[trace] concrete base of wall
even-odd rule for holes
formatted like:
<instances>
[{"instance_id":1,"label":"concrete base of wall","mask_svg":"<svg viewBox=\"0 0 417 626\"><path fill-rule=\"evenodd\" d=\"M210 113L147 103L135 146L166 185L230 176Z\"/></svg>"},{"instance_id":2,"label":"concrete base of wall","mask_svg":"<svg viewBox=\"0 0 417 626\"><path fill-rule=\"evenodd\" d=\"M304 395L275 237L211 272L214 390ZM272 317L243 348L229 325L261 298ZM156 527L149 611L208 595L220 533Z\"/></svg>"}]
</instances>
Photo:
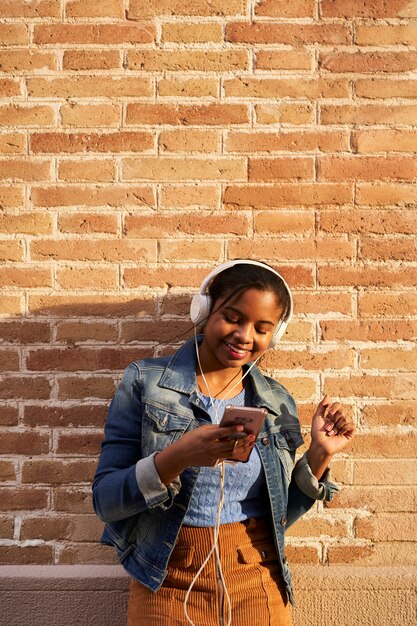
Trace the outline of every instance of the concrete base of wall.
<instances>
[{"instance_id":1,"label":"concrete base of wall","mask_svg":"<svg viewBox=\"0 0 417 626\"><path fill-rule=\"evenodd\" d=\"M128 593L129 580L120 566L84 566L0 566L0 607L1 623L10 626L98 626L124 626ZM415 626L417 619L416 591L417 567L376 568L372 567L334 566L330 567L294 566L293 571L297 602L293 612L295 626ZM250 624L246 626L262 626Z\"/></svg>"}]
</instances>

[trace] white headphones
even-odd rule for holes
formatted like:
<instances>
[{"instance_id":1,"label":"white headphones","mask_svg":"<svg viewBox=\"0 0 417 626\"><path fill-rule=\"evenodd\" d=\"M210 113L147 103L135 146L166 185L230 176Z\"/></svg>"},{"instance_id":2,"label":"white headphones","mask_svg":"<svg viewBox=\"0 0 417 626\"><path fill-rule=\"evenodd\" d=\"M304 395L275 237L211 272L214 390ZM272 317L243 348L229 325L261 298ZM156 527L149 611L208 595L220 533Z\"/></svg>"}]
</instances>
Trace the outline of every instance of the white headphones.
<instances>
[{"instance_id":1,"label":"white headphones","mask_svg":"<svg viewBox=\"0 0 417 626\"><path fill-rule=\"evenodd\" d=\"M200 324L209 317L212 305L210 296L206 292L207 287L213 278L225 270L238 264L253 265L260 267L269 271L276 275L282 282L288 294L290 305L285 317L280 320L275 329L268 347L272 348L276 345L283 335L292 317L293 309L293 299L288 285L281 275L273 269L264 263L252 260L232 260L222 264L209 273L200 285L199 292L193 296L190 308L190 316L194 325Z\"/></svg>"}]
</instances>

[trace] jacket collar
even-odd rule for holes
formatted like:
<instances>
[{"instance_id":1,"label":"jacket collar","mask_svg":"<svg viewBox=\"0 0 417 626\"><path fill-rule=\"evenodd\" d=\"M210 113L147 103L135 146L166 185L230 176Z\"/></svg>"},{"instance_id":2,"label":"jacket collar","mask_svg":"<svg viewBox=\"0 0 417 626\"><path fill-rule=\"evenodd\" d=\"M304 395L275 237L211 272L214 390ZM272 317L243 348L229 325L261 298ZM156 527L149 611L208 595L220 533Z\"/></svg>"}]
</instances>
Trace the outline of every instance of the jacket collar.
<instances>
[{"instance_id":1,"label":"jacket collar","mask_svg":"<svg viewBox=\"0 0 417 626\"><path fill-rule=\"evenodd\" d=\"M159 387L170 389L190 396L197 390L196 373L197 360L196 358L194 338L191 338L173 354L166 367L158 383ZM258 407L265 407L271 412L277 414L276 400L268 381L255 365L248 375L252 385L254 405ZM197 339L200 344L203 335L198 335Z\"/></svg>"}]
</instances>

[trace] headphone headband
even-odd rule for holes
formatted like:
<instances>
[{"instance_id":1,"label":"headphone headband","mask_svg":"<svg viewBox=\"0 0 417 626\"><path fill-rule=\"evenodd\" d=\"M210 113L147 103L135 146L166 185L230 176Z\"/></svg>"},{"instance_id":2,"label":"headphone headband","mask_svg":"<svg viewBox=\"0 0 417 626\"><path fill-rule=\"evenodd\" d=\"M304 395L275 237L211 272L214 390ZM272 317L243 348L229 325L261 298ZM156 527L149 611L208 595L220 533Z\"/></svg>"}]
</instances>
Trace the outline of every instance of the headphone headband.
<instances>
[{"instance_id":1,"label":"headphone headband","mask_svg":"<svg viewBox=\"0 0 417 626\"><path fill-rule=\"evenodd\" d=\"M261 262L247 259L249 260L234 260L228 261L213 269L205 278L200 285L199 291L192 299L190 310L190 316L192 321L196 326L208 318L211 308L211 298L206 292L208 286L214 277L226 270L236 265L251 265L260 267L273 273L281 280L287 292L289 299L289 306L284 318L280 320L275 329L269 347L274 347L284 333L291 319L293 310L293 300L289 286L280 274L272 268Z\"/></svg>"}]
</instances>

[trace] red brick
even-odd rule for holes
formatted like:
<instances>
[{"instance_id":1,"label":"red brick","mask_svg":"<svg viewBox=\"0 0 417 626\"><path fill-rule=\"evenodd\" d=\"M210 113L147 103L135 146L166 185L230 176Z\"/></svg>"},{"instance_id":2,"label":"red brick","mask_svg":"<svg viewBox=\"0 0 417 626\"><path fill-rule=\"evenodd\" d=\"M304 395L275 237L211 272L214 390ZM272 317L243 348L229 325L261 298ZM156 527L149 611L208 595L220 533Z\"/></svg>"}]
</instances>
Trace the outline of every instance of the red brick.
<instances>
[{"instance_id":1,"label":"red brick","mask_svg":"<svg viewBox=\"0 0 417 626\"><path fill-rule=\"evenodd\" d=\"M323 341L390 341L413 340L417 338L417 322L410 320L386 320L381 321L345 320L327 320L320 323Z\"/></svg>"},{"instance_id":2,"label":"red brick","mask_svg":"<svg viewBox=\"0 0 417 626\"><path fill-rule=\"evenodd\" d=\"M179 75L172 75L175 77L163 78L157 78L157 88L158 96L163 97L190 98L218 98L220 89L219 77L213 78L200 77L196 78L188 78L176 77Z\"/></svg>"},{"instance_id":3,"label":"red brick","mask_svg":"<svg viewBox=\"0 0 417 626\"><path fill-rule=\"evenodd\" d=\"M395 404L382 403L365 405L362 409L361 414L361 420L365 427L369 428L382 426L414 426L417 418L417 402L395 402ZM413 476L415 472L411 471L408 477L404 477L398 476L398 484L408 483L413 483ZM382 479L378 479L381 484L395 484L397 482L391 479L391 483L387 476L384 483Z\"/></svg>"},{"instance_id":4,"label":"red brick","mask_svg":"<svg viewBox=\"0 0 417 626\"><path fill-rule=\"evenodd\" d=\"M272 17L299 18L308 17L312 18L315 17L316 8L316 4L315 0L295 0L289 4L280 0L259 0L255 7L255 15L259 16Z\"/></svg>"},{"instance_id":5,"label":"red brick","mask_svg":"<svg viewBox=\"0 0 417 626\"><path fill-rule=\"evenodd\" d=\"M395 484L395 486L387 487L380 487L375 485L362 487L355 485L351 487L345 486L333 501L325 504L326 508L337 509L357 509L361 511L368 511L373 513L396 512L405 512L413 510L413 503L417 494L412 487L402 486ZM365 538L370 538L367 534Z\"/></svg>"},{"instance_id":6,"label":"red brick","mask_svg":"<svg viewBox=\"0 0 417 626\"><path fill-rule=\"evenodd\" d=\"M322 16L327 17L351 18L355 17L372 18L381 18L417 17L417 9L412 1L406 0L392 0L388 3L384 0L322 0L321 6Z\"/></svg>"},{"instance_id":7,"label":"red brick","mask_svg":"<svg viewBox=\"0 0 417 626\"><path fill-rule=\"evenodd\" d=\"M17 455L31 455L46 454L49 450L49 435L32 432L23 432L3 431L0 441L0 454Z\"/></svg>"},{"instance_id":8,"label":"red brick","mask_svg":"<svg viewBox=\"0 0 417 626\"><path fill-rule=\"evenodd\" d=\"M285 102L278 104L255 104L255 115L256 125L280 125L280 127L285 124L293 126L300 125L308 125L314 123L315 113L314 106L310 103L290 103ZM266 95L261 97L267 97Z\"/></svg>"},{"instance_id":9,"label":"red brick","mask_svg":"<svg viewBox=\"0 0 417 626\"><path fill-rule=\"evenodd\" d=\"M219 206L220 202L220 193L219 186L198 184L194 183L193 184L171 185L161 185L160 206L166 208L202 207L206 207L215 208Z\"/></svg>"},{"instance_id":10,"label":"red brick","mask_svg":"<svg viewBox=\"0 0 417 626\"><path fill-rule=\"evenodd\" d=\"M52 233L52 216L41 212L20 212L19 214L3 211L0 217L0 232L7 234L12 234L43 235Z\"/></svg>"},{"instance_id":11,"label":"red brick","mask_svg":"<svg viewBox=\"0 0 417 626\"><path fill-rule=\"evenodd\" d=\"M5 97L17 96L21 95L21 85L20 81L16 79L6 78L0 78L0 93Z\"/></svg>"},{"instance_id":12,"label":"red brick","mask_svg":"<svg viewBox=\"0 0 417 626\"><path fill-rule=\"evenodd\" d=\"M81 23L73 24L64 23L51 25L43 24L36 24L34 27L34 34L33 39L35 44L109 44L113 45L127 43L133 44L152 43L155 41L156 32L155 25L151 22L144 22L140 24L85 24Z\"/></svg>"},{"instance_id":13,"label":"red brick","mask_svg":"<svg viewBox=\"0 0 417 626\"><path fill-rule=\"evenodd\" d=\"M360 352L360 363L363 370L369 369L382 371L387 370L405 371L408 370L417 370L417 350L413 350L409 348L400 349L400 347L392 348L384 348L363 349Z\"/></svg>"},{"instance_id":14,"label":"red brick","mask_svg":"<svg viewBox=\"0 0 417 626\"><path fill-rule=\"evenodd\" d=\"M415 23L411 22L406 24L358 24L355 33L355 43L358 45L384 46L382 45L392 46L399 45L416 46L417 40L417 31Z\"/></svg>"},{"instance_id":15,"label":"red brick","mask_svg":"<svg viewBox=\"0 0 417 626\"><path fill-rule=\"evenodd\" d=\"M118 560L115 551L109 547L104 547L96 542L91 544L87 543L72 544L70 543L64 546L59 553L58 560L58 564L70 564L74 565L85 564L94 564L92 563L107 565L118 565Z\"/></svg>"},{"instance_id":16,"label":"red brick","mask_svg":"<svg viewBox=\"0 0 417 626\"><path fill-rule=\"evenodd\" d=\"M163 15L188 16L208 16L206 17L237 15L245 15L247 10L245 0L230 0L226 3L221 0L211 0L209 3L205 0L193 0L193 3L188 0L130 0L128 14L128 19L137 19L150 18Z\"/></svg>"},{"instance_id":17,"label":"red brick","mask_svg":"<svg viewBox=\"0 0 417 626\"><path fill-rule=\"evenodd\" d=\"M39 18L46 17L51 17L58 18L61 14L61 5L60 0L0 0L0 17L4 17L8 18L15 17Z\"/></svg>"},{"instance_id":18,"label":"red brick","mask_svg":"<svg viewBox=\"0 0 417 626\"><path fill-rule=\"evenodd\" d=\"M113 185L109 186L102 186L98 185L90 186L73 186L69 187L64 185L60 186L36 187L32 187L31 200L35 206L46 207L71 206L87 206L91 207L106 206L114 207L139 206L145 205L153 207L155 204L154 190L150 187L133 185L127 186L126 184L122 186Z\"/></svg>"},{"instance_id":19,"label":"red brick","mask_svg":"<svg viewBox=\"0 0 417 626\"><path fill-rule=\"evenodd\" d=\"M57 60L55 54L50 52L42 52L27 50L10 49L8 50L0 50L0 64L2 72L10 72L15 75L21 72L29 72L35 75L37 71L57 70Z\"/></svg>"},{"instance_id":20,"label":"red brick","mask_svg":"<svg viewBox=\"0 0 417 626\"><path fill-rule=\"evenodd\" d=\"M107 319L114 318L119 319L124 316L132 316L155 315L156 309L156 305L155 298L144 295L139 296L135 295L120 296L116 295L109 296L105 295L73 295L69 296L53 295L38 295L29 297L28 309L32 314L67 318L72 317L78 318L83 316L103 318L104 312Z\"/></svg>"},{"instance_id":21,"label":"red brick","mask_svg":"<svg viewBox=\"0 0 417 626\"><path fill-rule=\"evenodd\" d=\"M239 181L247 179L247 169L246 162L243 158L237 157L211 158L196 158L188 157L144 157L126 158L122 160L122 179L129 181L135 180L156 181L164 181L197 180L208 181L212 180L223 181L235 180Z\"/></svg>"},{"instance_id":22,"label":"red brick","mask_svg":"<svg viewBox=\"0 0 417 626\"><path fill-rule=\"evenodd\" d=\"M217 131L203 131L191 129L181 129L170 131L162 131L159 137L159 148L161 152L210 153L220 152L221 148L220 143L220 133Z\"/></svg>"},{"instance_id":23,"label":"red brick","mask_svg":"<svg viewBox=\"0 0 417 626\"><path fill-rule=\"evenodd\" d=\"M277 132L254 132L232 131L228 133L226 144L226 152L232 152L243 153L284 151L305 153L349 151L349 133L346 131L317 131L313 130L303 131L283 131Z\"/></svg>"},{"instance_id":24,"label":"red brick","mask_svg":"<svg viewBox=\"0 0 417 626\"><path fill-rule=\"evenodd\" d=\"M94 375L90 377L67 377L58 379L58 398L64 400L89 398L110 400L115 392L116 385L114 380L110 377ZM77 417L83 418L85 412L87 421L86 426L98 426L102 425L104 416L106 412L107 407L104 408L97 405L91 407L82 405L84 410L81 412L77 406Z\"/></svg>"},{"instance_id":25,"label":"red brick","mask_svg":"<svg viewBox=\"0 0 417 626\"><path fill-rule=\"evenodd\" d=\"M364 125L389 124L408 125L413 124L417 114L417 108L415 105L399 104L390 104L391 105L379 104L340 105L326 104L320 105L320 120L321 124L326 125L337 124Z\"/></svg>"},{"instance_id":26,"label":"red brick","mask_svg":"<svg viewBox=\"0 0 417 626\"><path fill-rule=\"evenodd\" d=\"M28 517L23 519L21 529L21 540L26 540L41 539L45 541L61 540L83 542L99 541L102 530L102 524L95 515L52 515L54 516Z\"/></svg>"},{"instance_id":27,"label":"red brick","mask_svg":"<svg viewBox=\"0 0 417 626\"><path fill-rule=\"evenodd\" d=\"M174 320L170 319L165 321L128 321L122 322L120 334L122 343L139 342L155 342L159 344L177 341L179 339L189 335L191 326L189 319L183 320Z\"/></svg>"},{"instance_id":28,"label":"red brick","mask_svg":"<svg viewBox=\"0 0 417 626\"><path fill-rule=\"evenodd\" d=\"M320 44L325 45L346 45L350 43L352 39L351 30L348 25L340 24L311 23L311 24L300 23L296 24L265 21L257 22L232 22L226 25L226 40L235 43L262 44L273 44L304 45Z\"/></svg>"},{"instance_id":29,"label":"red brick","mask_svg":"<svg viewBox=\"0 0 417 626\"><path fill-rule=\"evenodd\" d=\"M98 348L76 347L67 347L66 349L58 348L54 348L48 349L44 348L29 350L27 357L27 369L39 371L88 371L125 369L133 360L150 356L149 350L141 348Z\"/></svg>"},{"instance_id":30,"label":"red brick","mask_svg":"<svg viewBox=\"0 0 417 626\"><path fill-rule=\"evenodd\" d=\"M373 184L357 184L357 196L356 200L359 205L381 206L404 205L410 205L414 208L417 199L416 184L394 183L377 183Z\"/></svg>"},{"instance_id":31,"label":"red brick","mask_svg":"<svg viewBox=\"0 0 417 626\"><path fill-rule=\"evenodd\" d=\"M85 432L81 433L72 433L68 434L60 432L58 435L57 450L58 454L80 455L87 456L91 455L98 456L100 451L100 447L103 437L102 431L98 432Z\"/></svg>"},{"instance_id":32,"label":"red brick","mask_svg":"<svg viewBox=\"0 0 417 626\"><path fill-rule=\"evenodd\" d=\"M315 216L313 211L305 211L301 212L295 211L289 213L285 211L265 211L254 214L254 231L255 235L263 235L267 233L274 234L308 234L314 231L315 221Z\"/></svg>"},{"instance_id":33,"label":"red brick","mask_svg":"<svg viewBox=\"0 0 417 626\"><path fill-rule=\"evenodd\" d=\"M370 291L359 294L359 299L358 304L361 317L400 317L417 315L417 294L413 292L400 292L396 293L391 290L388 292L374 292Z\"/></svg>"},{"instance_id":34,"label":"red brick","mask_svg":"<svg viewBox=\"0 0 417 626\"><path fill-rule=\"evenodd\" d=\"M84 159L79 161L73 160L60 160L58 167L58 179L63 181L90 182L98 181L99 182L110 182L116 179L116 165L113 159Z\"/></svg>"},{"instance_id":35,"label":"red brick","mask_svg":"<svg viewBox=\"0 0 417 626\"><path fill-rule=\"evenodd\" d=\"M349 536L349 532L348 523L344 520L325 518L320 518L318 515L313 517L299 519L295 525L294 525L286 531L286 536L293 537L322 537L320 536L345 538Z\"/></svg>"},{"instance_id":36,"label":"red brick","mask_svg":"<svg viewBox=\"0 0 417 626\"><path fill-rule=\"evenodd\" d=\"M23 207L24 201L23 187L19 187L14 184L12 185L8 185L0 186L0 203L3 209L6 208L14 208Z\"/></svg>"},{"instance_id":37,"label":"red brick","mask_svg":"<svg viewBox=\"0 0 417 626\"><path fill-rule=\"evenodd\" d=\"M405 286L410 287L416 285L417 273L417 269L413 267L402 267L391 269L391 267L373 267L366 264L362 264L352 268L339 266L335 265L327 267L324 266L319 268L319 284L322 286L338 286L342 285L356 287L388 287Z\"/></svg>"},{"instance_id":38,"label":"red brick","mask_svg":"<svg viewBox=\"0 0 417 626\"><path fill-rule=\"evenodd\" d=\"M82 427L103 427L107 411L107 405L87 405L83 404L67 406L50 404L46 405L30 404L26 404L24 411L23 423L31 428L42 427L48 426L52 428L63 427L79 428ZM68 380L77 381L81 388L84 379L75 377L72 379L59 379L59 387ZM114 387L112 381L107 380L107 386L111 391ZM89 379L91 386L98 386L93 377ZM72 398L82 397L73 395Z\"/></svg>"},{"instance_id":39,"label":"red brick","mask_svg":"<svg viewBox=\"0 0 417 626\"><path fill-rule=\"evenodd\" d=\"M283 157L275 158L249 158L249 181L269 181L292 180L313 180L314 176L314 160L310 157L295 157L293 158Z\"/></svg>"},{"instance_id":40,"label":"red brick","mask_svg":"<svg viewBox=\"0 0 417 626\"><path fill-rule=\"evenodd\" d=\"M59 511L71 513L92 513L93 511L92 505L91 488L86 489L81 487L58 487L53 490L53 508L55 511Z\"/></svg>"},{"instance_id":41,"label":"red brick","mask_svg":"<svg viewBox=\"0 0 417 626\"><path fill-rule=\"evenodd\" d=\"M360 485L415 485L415 459L400 459L396 458L395 463L390 459L355 460L354 464L355 480L355 484ZM397 403L391 407L397 406Z\"/></svg>"},{"instance_id":42,"label":"red brick","mask_svg":"<svg viewBox=\"0 0 417 626\"><path fill-rule=\"evenodd\" d=\"M24 133L9 133L0 135L0 154L22 154L26 153L26 139ZM1 91L1 85L0 88Z\"/></svg>"},{"instance_id":43,"label":"red brick","mask_svg":"<svg viewBox=\"0 0 417 626\"><path fill-rule=\"evenodd\" d=\"M3 180L21 181L25 182L38 181L45 181L51 179L51 164L49 160L30 159L11 157L6 158L8 159L0 159L0 178Z\"/></svg>"},{"instance_id":44,"label":"red brick","mask_svg":"<svg viewBox=\"0 0 417 626\"><path fill-rule=\"evenodd\" d=\"M4 511L33 510L37 510L44 509L48 506L49 498L48 496L49 492L47 489L36 489L32 487L2 487L0 490L0 510Z\"/></svg>"},{"instance_id":45,"label":"red brick","mask_svg":"<svg viewBox=\"0 0 417 626\"><path fill-rule=\"evenodd\" d=\"M63 105L60 109L61 120L62 126L83 128L86 127L120 127L121 110L119 105L99 104L80 104L72 103L67 105Z\"/></svg>"},{"instance_id":46,"label":"red brick","mask_svg":"<svg viewBox=\"0 0 417 626\"><path fill-rule=\"evenodd\" d=\"M239 235L244 235L248 232L249 226L247 216L228 214L205 214L201 212L197 215L186 213L164 214L160 213L144 217L143 214L126 216L124 224L124 232L127 237L135 237L139 235L151 238L163 238L186 234L193 235L222 234L226 236Z\"/></svg>"},{"instance_id":47,"label":"red brick","mask_svg":"<svg viewBox=\"0 0 417 626\"><path fill-rule=\"evenodd\" d=\"M290 563L307 565L305 564L312 564L317 565L320 561L319 554L319 550L317 547L309 546L301 545L303 546L298 546L291 544L287 544L285 551L288 559Z\"/></svg>"},{"instance_id":48,"label":"red brick","mask_svg":"<svg viewBox=\"0 0 417 626\"><path fill-rule=\"evenodd\" d=\"M0 537L3 539L13 539L14 535L14 522L13 518L1 516L0 519Z\"/></svg>"},{"instance_id":49,"label":"red brick","mask_svg":"<svg viewBox=\"0 0 417 626\"><path fill-rule=\"evenodd\" d=\"M159 257L162 262L176 262L179 258L183 262L194 261L205 262L209 261L216 262L220 262L223 248L223 237L219 240L209 239L203 240L194 239L188 240L181 239L171 240L162 240L159 244Z\"/></svg>"},{"instance_id":50,"label":"red brick","mask_svg":"<svg viewBox=\"0 0 417 626\"><path fill-rule=\"evenodd\" d=\"M265 98L273 99L282 98L314 99L327 98L345 98L349 96L349 86L347 80L343 79L311 78L305 78L301 81L297 78L277 78L239 77L224 80L224 89L226 97Z\"/></svg>"},{"instance_id":51,"label":"red brick","mask_svg":"<svg viewBox=\"0 0 417 626\"><path fill-rule=\"evenodd\" d=\"M69 321L58 322L56 325L56 334L55 341L68 343L93 342L116 343L118 338L118 327L113 323L104 321L84 322L80 319L75 322Z\"/></svg>"},{"instance_id":52,"label":"red brick","mask_svg":"<svg viewBox=\"0 0 417 626\"><path fill-rule=\"evenodd\" d=\"M25 24L13 23L4 23L0 25L0 40L4 46L12 46L21 44L26 46L29 42L27 26Z\"/></svg>"},{"instance_id":53,"label":"red brick","mask_svg":"<svg viewBox=\"0 0 417 626\"><path fill-rule=\"evenodd\" d=\"M72 213L63 213L58 216L58 227L60 231L64 233L83 234L101 233L114 234L120 233L118 215L102 213L70 212Z\"/></svg>"},{"instance_id":54,"label":"red brick","mask_svg":"<svg viewBox=\"0 0 417 626\"><path fill-rule=\"evenodd\" d=\"M371 77L369 78L356 80L356 95L361 98L377 99L394 97L395 98L410 98L415 99L417 91L416 81L409 78L400 78L396 79L390 78L383 78Z\"/></svg>"},{"instance_id":55,"label":"red brick","mask_svg":"<svg viewBox=\"0 0 417 626\"><path fill-rule=\"evenodd\" d=\"M19 371L20 367L19 358L19 352L15 349L0 349L0 371Z\"/></svg>"},{"instance_id":56,"label":"red brick","mask_svg":"<svg viewBox=\"0 0 417 626\"><path fill-rule=\"evenodd\" d=\"M46 126L54 124L55 120L55 115L54 110L51 106L43 105L10 104L0 107L0 126L16 126L23 127Z\"/></svg>"},{"instance_id":57,"label":"red brick","mask_svg":"<svg viewBox=\"0 0 417 626\"><path fill-rule=\"evenodd\" d=\"M65 484L84 483L91 483L97 464L96 458L86 460L82 459L72 460L28 460L23 462L22 477L22 483L33 483L59 485Z\"/></svg>"},{"instance_id":58,"label":"red brick","mask_svg":"<svg viewBox=\"0 0 417 626\"><path fill-rule=\"evenodd\" d=\"M25 399L48 399L50 395L51 384L47 376L35 376L31 375L30 377L18 376L9 376L0 377L0 398L15 400L20 398Z\"/></svg>"},{"instance_id":59,"label":"red brick","mask_svg":"<svg viewBox=\"0 0 417 626\"><path fill-rule=\"evenodd\" d=\"M117 289L119 282L119 273L117 268L69 268L57 269L56 274L56 279L57 287L66 290L78 289L79 290L91 290L95 291L106 290L112 290Z\"/></svg>"},{"instance_id":60,"label":"red brick","mask_svg":"<svg viewBox=\"0 0 417 626\"><path fill-rule=\"evenodd\" d=\"M332 239L332 245L329 246L325 240L309 238L301 239L297 241L289 238L285 239L281 239L275 237L259 238L234 241L230 241L228 247L229 255L233 258L252 258L256 259L269 255L265 250L279 250L279 257L288 260L309 260L313 261L321 259L337 260L346 259L353 259L355 252L354 244L345 240L337 239Z\"/></svg>"},{"instance_id":61,"label":"red brick","mask_svg":"<svg viewBox=\"0 0 417 626\"><path fill-rule=\"evenodd\" d=\"M331 233L347 233L384 235L397 233L408 234L412 235L415 231L416 215L415 210L383 210L347 209L342 211L338 210L331 210L321 211L320 220L320 230ZM382 243L381 238L377 241Z\"/></svg>"},{"instance_id":62,"label":"red brick","mask_svg":"<svg viewBox=\"0 0 417 626\"><path fill-rule=\"evenodd\" d=\"M343 157L326 156L322 157L318 157L318 180L336 181L355 180L396 180L413 181L417 176L417 163L414 157L405 157L401 156L389 157L371 157L353 156Z\"/></svg>"},{"instance_id":63,"label":"red brick","mask_svg":"<svg viewBox=\"0 0 417 626\"><path fill-rule=\"evenodd\" d=\"M124 262L130 260L138 262L151 262L156 260L156 245L153 241L130 239L106 240L102 239L64 240L46 240L33 241L31 247L31 255L33 259L44 260L69 260L92 261L120 261ZM46 272L48 270L38 270Z\"/></svg>"},{"instance_id":64,"label":"red brick","mask_svg":"<svg viewBox=\"0 0 417 626\"><path fill-rule=\"evenodd\" d=\"M332 396L347 398L382 398L390 400L396 398L400 400L417 400L417 394L415 386L415 376L401 373L389 375L375 375L366 373L362 375L353 374L348 377L344 376L336 377L327 376L325 380L325 392ZM381 448L380 453L385 456L399 452L399 445L404 453L398 456L409 456L409 451L400 435L397 442L391 441L389 436L385 435L378 439L379 435L366 434L365 439L360 440L358 432L354 440L355 449L350 450L352 454L358 454L360 450L369 456L373 456L372 450L373 436ZM368 436L369 449L366 449L365 440ZM392 443L394 447L389 447L388 443Z\"/></svg>"},{"instance_id":65,"label":"red brick","mask_svg":"<svg viewBox=\"0 0 417 626\"><path fill-rule=\"evenodd\" d=\"M8 315L20 315L23 311L23 305L22 296L18 296L0 295L0 309L3 316Z\"/></svg>"},{"instance_id":66,"label":"red brick","mask_svg":"<svg viewBox=\"0 0 417 626\"><path fill-rule=\"evenodd\" d=\"M157 270L151 270L144 268L133 267L124 269L124 282L127 287L139 287L145 284L151 288L158 287L164 288L173 286L178 287L192 287L197 288L201 283L203 279L207 274L207 268L193 267L188 266L182 267L163 267Z\"/></svg>"},{"instance_id":67,"label":"red brick","mask_svg":"<svg viewBox=\"0 0 417 626\"><path fill-rule=\"evenodd\" d=\"M411 514L386 513L361 519L357 517L355 525L356 536L360 538L368 538L374 541L391 541L394 536L399 541L417 541L417 532L416 515Z\"/></svg>"},{"instance_id":68,"label":"red brick","mask_svg":"<svg viewBox=\"0 0 417 626\"><path fill-rule=\"evenodd\" d=\"M417 151L417 131L403 129L399 130L395 129L376 129L374 130L365 130L357 131L352 134L352 143L355 152L363 153L384 152L391 152L395 147L395 152L410 152Z\"/></svg>"},{"instance_id":69,"label":"red brick","mask_svg":"<svg viewBox=\"0 0 417 626\"><path fill-rule=\"evenodd\" d=\"M18 422L18 409L13 406L0 405L0 426L17 426Z\"/></svg>"},{"instance_id":70,"label":"red brick","mask_svg":"<svg viewBox=\"0 0 417 626\"><path fill-rule=\"evenodd\" d=\"M39 77L27 79L28 96L36 98L54 98L65 99L69 98L106 97L112 98L131 97L152 97L152 80L144 77L80 76L74 76L69 78L47 78ZM49 124L53 122L53 109L46 107L36 107L42 111L45 118L48 114L52 118ZM0 110L0 123L2 118L1 109ZM19 115L24 118L23 111ZM9 119L13 118L9 113ZM32 118L36 114L32 113Z\"/></svg>"},{"instance_id":71,"label":"red brick","mask_svg":"<svg viewBox=\"0 0 417 626\"><path fill-rule=\"evenodd\" d=\"M21 241L0 240L0 261L23 261L24 250Z\"/></svg>"},{"instance_id":72,"label":"red brick","mask_svg":"<svg viewBox=\"0 0 417 626\"><path fill-rule=\"evenodd\" d=\"M226 208L235 209L239 208L244 209L255 208L257 209L294 206L299 207L308 206L338 205L349 204L353 199L353 185L345 184L301 183L299 184L283 184L270 186L264 185L230 185L225 188L223 200Z\"/></svg>"},{"instance_id":73,"label":"red brick","mask_svg":"<svg viewBox=\"0 0 417 626\"><path fill-rule=\"evenodd\" d=\"M353 563L357 562L362 563L364 559L373 555L375 549L373 545L369 544L360 543L357 545L351 543L344 545L329 545L327 551L327 561L328 565Z\"/></svg>"},{"instance_id":74,"label":"red brick","mask_svg":"<svg viewBox=\"0 0 417 626\"><path fill-rule=\"evenodd\" d=\"M235 124L244 124L249 122L248 109L246 105L238 104L223 104L217 103L201 105L150 104L128 103L126 108L127 112L126 120L126 124L139 125L208 125L223 126Z\"/></svg>"},{"instance_id":75,"label":"red brick","mask_svg":"<svg viewBox=\"0 0 417 626\"><path fill-rule=\"evenodd\" d=\"M379 72L396 73L407 72L415 70L417 66L417 52L365 52L361 51L349 53L339 52L323 53L319 55L319 68L326 71L340 73L374 73Z\"/></svg>"},{"instance_id":76,"label":"red brick","mask_svg":"<svg viewBox=\"0 0 417 626\"><path fill-rule=\"evenodd\" d=\"M36 565L46 564L53 565L53 546L48 545L30 546L4 545L6 546L0 546L0 560L3 564L12 565L27 565L38 564Z\"/></svg>"},{"instance_id":77,"label":"red brick","mask_svg":"<svg viewBox=\"0 0 417 626\"><path fill-rule=\"evenodd\" d=\"M315 370L321 371L326 370L339 370L347 368L353 368L355 355L353 349L339 347L337 350L328 349L324 351L302 350L289 350L269 351L263 358L263 365L270 369L276 369L312 371Z\"/></svg>"},{"instance_id":78,"label":"red brick","mask_svg":"<svg viewBox=\"0 0 417 626\"><path fill-rule=\"evenodd\" d=\"M400 238L396 237L391 239L377 240L371 237L364 237L361 242L360 247L360 254L362 259L379 261L378 260L390 261L388 260L399 261L415 261L417 254L417 243L414 237L404 237Z\"/></svg>"},{"instance_id":79,"label":"red brick","mask_svg":"<svg viewBox=\"0 0 417 626\"><path fill-rule=\"evenodd\" d=\"M11 266L10 268L4 267L0 267L0 284L11 287L24 288L33 288L52 287L52 282L51 269L34 268L30 266L18 268Z\"/></svg>"},{"instance_id":80,"label":"red brick","mask_svg":"<svg viewBox=\"0 0 417 626\"><path fill-rule=\"evenodd\" d=\"M124 5L124 0L101 0L97 3L91 3L90 0L69 0L65 6L65 13L67 17L109 17L122 18L125 16Z\"/></svg>"},{"instance_id":81,"label":"red brick","mask_svg":"<svg viewBox=\"0 0 417 626\"><path fill-rule=\"evenodd\" d=\"M229 49L216 51L208 49L200 50L195 49L185 50L169 49L171 50L132 50L127 52L127 65L128 69L138 71L163 72L167 71L196 72L236 72L249 70L249 55L247 50Z\"/></svg>"},{"instance_id":82,"label":"red brick","mask_svg":"<svg viewBox=\"0 0 417 626\"><path fill-rule=\"evenodd\" d=\"M294 293L294 309L303 314L326 315L333 314L352 315L352 296L349 292L343 291L332 291L335 297L329 298L329 291L325 288L324 290L304 291Z\"/></svg>"},{"instance_id":83,"label":"red brick","mask_svg":"<svg viewBox=\"0 0 417 626\"><path fill-rule=\"evenodd\" d=\"M62 133L58 132L50 133L32 133L30 137L30 149L34 154L45 153L57 154L64 153L76 153L95 152L99 153L140 152L152 151L154 144L152 133L146 132L131 132L121 131L119 132L108 132Z\"/></svg>"},{"instance_id":84,"label":"red brick","mask_svg":"<svg viewBox=\"0 0 417 626\"><path fill-rule=\"evenodd\" d=\"M223 43L223 31L221 23L203 22L191 23L177 22L171 23L162 23L162 39L163 43L172 42L183 44L188 43L204 43L208 42Z\"/></svg>"}]
</instances>

